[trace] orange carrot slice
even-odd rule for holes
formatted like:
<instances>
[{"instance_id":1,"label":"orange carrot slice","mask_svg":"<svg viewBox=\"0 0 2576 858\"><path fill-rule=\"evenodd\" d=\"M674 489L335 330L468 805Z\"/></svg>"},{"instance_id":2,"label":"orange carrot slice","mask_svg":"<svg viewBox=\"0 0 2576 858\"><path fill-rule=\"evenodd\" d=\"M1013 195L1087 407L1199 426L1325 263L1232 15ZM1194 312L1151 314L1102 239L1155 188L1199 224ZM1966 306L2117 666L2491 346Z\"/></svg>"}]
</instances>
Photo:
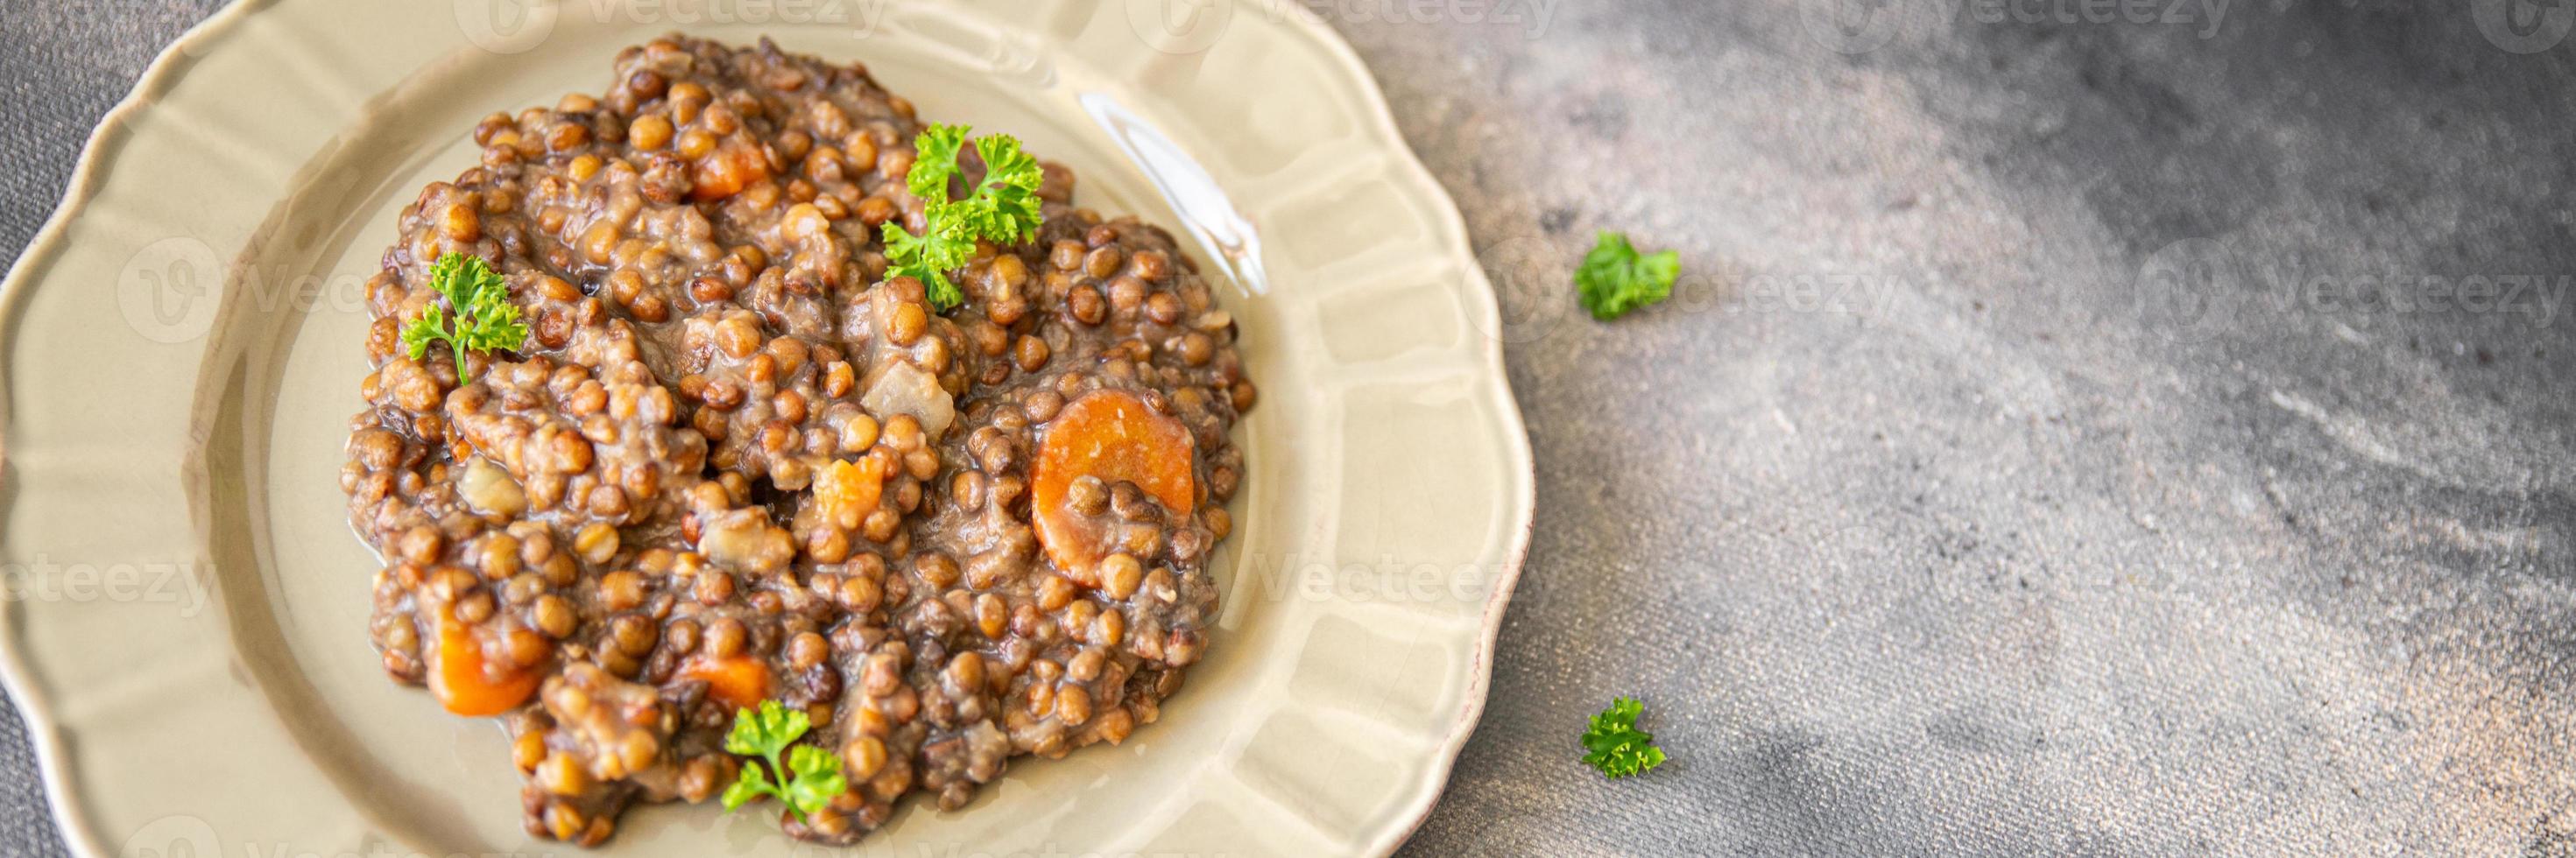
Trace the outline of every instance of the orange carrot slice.
<instances>
[{"instance_id":1,"label":"orange carrot slice","mask_svg":"<svg viewBox=\"0 0 2576 858\"><path fill-rule=\"evenodd\" d=\"M1131 482L1176 514L1187 515L1195 509L1195 488L1192 470L1194 443L1189 430L1175 419L1154 413L1139 397L1123 391L1099 389L1066 405L1046 430L1032 468L1031 498L1037 538L1061 570L1086 570L1116 548L1115 534L1075 511L1069 499L1069 488L1078 477L1093 476L1106 483Z\"/></svg>"},{"instance_id":2,"label":"orange carrot slice","mask_svg":"<svg viewBox=\"0 0 2576 858\"><path fill-rule=\"evenodd\" d=\"M692 169L692 199L702 202L720 200L734 195L753 183L769 178L768 165L761 151L750 146L727 143L697 162Z\"/></svg>"},{"instance_id":3,"label":"orange carrot slice","mask_svg":"<svg viewBox=\"0 0 2576 858\"><path fill-rule=\"evenodd\" d=\"M680 672L683 677L709 683L709 696L738 708L753 708L769 696L771 678L766 666L757 658L743 657L719 659L700 656L685 663Z\"/></svg>"},{"instance_id":4,"label":"orange carrot slice","mask_svg":"<svg viewBox=\"0 0 2576 858\"><path fill-rule=\"evenodd\" d=\"M536 689L542 678L540 672L527 670L512 671L496 681L487 670L487 661L480 645L466 626L453 620L438 620L436 656L429 678L431 692L449 712L466 716L489 716L504 713L524 703Z\"/></svg>"},{"instance_id":5,"label":"orange carrot slice","mask_svg":"<svg viewBox=\"0 0 2576 858\"><path fill-rule=\"evenodd\" d=\"M818 469L813 483L819 512L825 521L846 529L858 527L867 515L877 509L885 480L881 459L864 458L856 462L836 460Z\"/></svg>"}]
</instances>

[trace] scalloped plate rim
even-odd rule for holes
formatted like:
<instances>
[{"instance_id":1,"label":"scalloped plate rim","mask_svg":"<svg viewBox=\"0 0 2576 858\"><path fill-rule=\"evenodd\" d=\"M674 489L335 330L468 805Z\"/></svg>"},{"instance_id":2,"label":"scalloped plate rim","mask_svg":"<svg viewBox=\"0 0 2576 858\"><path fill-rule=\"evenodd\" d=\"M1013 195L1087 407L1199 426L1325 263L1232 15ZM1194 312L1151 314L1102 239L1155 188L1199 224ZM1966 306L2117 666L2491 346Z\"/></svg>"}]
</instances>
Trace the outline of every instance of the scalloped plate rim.
<instances>
[{"instance_id":1,"label":"scalloped plate rim","mask_svg":"<svg viewBox=\"0 0 2576 858\"><path fill-rule=\"evenodd\" d=\"M1478 381L1497 393L1500 438L1518 489L1504 509L1519 525L1506 528L1499 575L1483 609L1480 633L1455 727L1443 740L1419 790L1406 799L1409 821L1374 841L1374 854L1390 854L1426 822L1487 705L1497 636L1530 549L1536 498L1533 454L1504 362L1500 340L1480 336L1474 365L1487 373ZM16 323L41 271L65 252L68 228L96 196L114 159L110 151L130 134L129 120L158 104L204 48L279 0L237 0L190 27L160 52L85 138L63 197L0 280L0 321ZM50 817L68 844L83 854L110 854L72 790L74 780L65 763L64 730L51 703L30 680L31 665L18 642L15 614L25 603L0 598L0 688L5 688L24 722L46 794ZM1431 174L1403 137L1376 77L1345 40L1312 11L1292 1L1250 0L1285 12L1298 33L1320 45L1345 74L1358 83L1367 120L1391 141L1400 173L1429 192L1434 216L1452 230L1448 251L1473 261L1465 222L1451 194ZM1462 265L1468 313L1492 325L1499 324L1499 307L1481 265ZM9 446L5 432L14 398L0 372L0 475L5 475ZM14 501L15 487L0 482L0 508Z\"/></svg>"}]
</instances>

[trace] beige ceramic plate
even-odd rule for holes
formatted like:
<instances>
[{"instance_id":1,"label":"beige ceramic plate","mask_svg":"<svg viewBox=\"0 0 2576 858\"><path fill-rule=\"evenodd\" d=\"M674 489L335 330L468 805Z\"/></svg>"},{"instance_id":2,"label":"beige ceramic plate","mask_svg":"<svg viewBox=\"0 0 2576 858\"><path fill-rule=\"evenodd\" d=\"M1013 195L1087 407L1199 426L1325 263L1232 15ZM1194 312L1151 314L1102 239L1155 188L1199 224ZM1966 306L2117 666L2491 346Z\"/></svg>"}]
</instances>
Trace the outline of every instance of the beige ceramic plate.
<instances>
[{"instance_id":1,"label":"beige ceramic plate","mask_svg":"<svg viewBox=\"0 0 2576 858\"><path fill-rule=\"evenodd\" d=\"M1253 470L1220 571L1227 590L1221 632L1162 722L1124 744L1020 765L963 812L911 809L858 851L886 855L1387 853L1428 810L1483 705L1491 643L1524 548L1532 501L1529 453L1498 355L1496 310L1451 203L1403 146L1367 73L1329 31L1295 7L1156 0L1067 3L812 0L622 4L622 0L246 0L201 26L158 62L91 142L69 200L8 278L0 318L6 480L0 480L0 565L10 597L0 638L10 690L27 710L64 830L83 852L202 856L564 852L519 831L515 781L497 728L445 715L425 694L389 683L365 641L371 558L347 529L336 474L362 368L360 291L404 201L475 158L465 133L480 115L604 89L614 51L670 29L865 62L928 117L1011 131L1079 172L1086 204L1184 226L1244 325L1244 352L1266 398L1241 428ZM630 814L608 854L699 856L790 852L770 816L659 806Z\"/></svg>"}]
</instances>

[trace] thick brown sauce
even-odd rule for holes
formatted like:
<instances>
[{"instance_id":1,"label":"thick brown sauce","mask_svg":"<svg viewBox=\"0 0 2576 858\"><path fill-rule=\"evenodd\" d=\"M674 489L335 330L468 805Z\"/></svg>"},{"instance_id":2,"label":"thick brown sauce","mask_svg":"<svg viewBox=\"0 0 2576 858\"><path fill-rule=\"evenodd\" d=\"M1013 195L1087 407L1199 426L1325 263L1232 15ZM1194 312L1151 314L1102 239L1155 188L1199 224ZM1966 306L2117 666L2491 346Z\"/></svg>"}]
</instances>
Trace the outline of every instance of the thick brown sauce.
<instances>
[{"instance_id":1,"label":"thick brown sauce","mask_svg":"<svg viewBox=\"0 0 2576 858\"><path fill-rule=\"evenodd\" d=\"M607 92L485 120L474 131L483 164L421 192L370 286L369 373L343 476L354 526L388 561L375 583L371 636L393 678L428 686L452 712L500 716L511 731L530 832L590 846L604 840L632 801L707 801L735 778L740 762L720 748L736 707L769 698L810 713L808 742L836 753L852 789L789 832L810 841L853 843L917 790L954 809L1020 754L1053 756L1151 724L1206 645L1217 597L1203 562L1232 526L1225 507L1244 471L1227 431L1255 397L1234 349L1235 327L1168 232L1073 206L1071 172L1047 164L1043 228L1027 245L986 247L958 279L967 303L940 315L911 278L887 279L877 227L892 219L921 230L923 204L904 188L921 122L858 66L675 37L621 52ZM519 352L470 356L465 385L445 347L408 359L398 329L433 300L428 267L449 251L476 255L504 274L533 334Z\"/></svg>"}]
</instances>

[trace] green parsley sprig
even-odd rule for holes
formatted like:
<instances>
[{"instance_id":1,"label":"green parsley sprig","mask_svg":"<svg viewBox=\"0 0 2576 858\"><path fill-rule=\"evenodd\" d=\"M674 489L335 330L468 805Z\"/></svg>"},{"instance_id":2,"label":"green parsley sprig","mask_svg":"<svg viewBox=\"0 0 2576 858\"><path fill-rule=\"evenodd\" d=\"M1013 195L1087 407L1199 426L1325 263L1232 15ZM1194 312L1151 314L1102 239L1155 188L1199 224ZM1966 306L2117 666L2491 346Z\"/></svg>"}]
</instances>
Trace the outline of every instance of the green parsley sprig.
<instances>
[{"instance_id":1,"label":"green parsley sprig","mask_svg":"<svg viewBox=\"0 0 2576 858\"><path fill-rule=\"evenodd\" d=\"M950 199L950 187L959 175L958 157L966 146L971 126L933 125L915 138L916 158L905 180L910 192L926 201L924 234L917 237L898 223L888 222L880 229L890 264L889 276L908 275L921 281L933 306L943 312L963 302L962 293L946 275L972 260L976 241L1021 242L1030 239L1041 220L1038 192L1044 173L1034 158L1021 151L1019 140L1007 135L986 135L971 142L986 168L985 176L960 199Z\"/></svg>"},{"instance_id":2,"label":"green parsley sprig","mask_svg":"<svg viewBox=\"0 0 2576 858\"><path fill-rule=\"evenodd\" d=\"M1678 253L1670 250L1642 256L1622 233L1604 230L1599 233L1595 247L1588 253L1574 275L1582 305L1596 320L1609 321L1640 307L1667 299L1679 274Z\"/></svg>"},{"instance_id":3,"label":"green parsley sprig","mask_svg":"<svg viewBox=\"0 0 2576 858\"><path fill-rule=\"evenodd\" d=\"M446 301L446 308L434 300L401 331L401 340L411 360L422 360L432 342L446 342L452 347L459 384L466 380L468 351L496 352L521 348L529 332L516 306L510 302L506 281L480 258L451 251L434 262L431 268L431 288Z\"/></svg>"},{"instance_id":4,"label":"green parsley sprig","mask_svg":"<svg viewBox=\"0 0 2576 858\"><path fill-rule=\"evenodd\" d=\"M1590 725L1580 739L1586 752L1582 760L1610 778L1622 778L1653 769L1666 760L1664 752L1652 744L1653 736L1635 727L1636 720L1642 713L1642 703L1632 698L1616 698L1609 708L1591 718Z\"/></svg>"},{"instance_id":5,"label":"green parsley sprig","mask_svg":"<svg viewBox=\"0 0 2576 858\"><path fill-rule=\"evenodd\" d=\"M848 790L838 759L829 751L810 745L795 744L811 727L805 711L783 709L776 700L763 701L757 709L739 709L724 747L731 754L757 757L766 762L766 770L757 761L743 765L737 779L721 795L722 804L728 812L763 796L778 797L801 822L828 805L833 798ZM780 754L786 753L784 766Z\"/></svg>"}]
</instances>

